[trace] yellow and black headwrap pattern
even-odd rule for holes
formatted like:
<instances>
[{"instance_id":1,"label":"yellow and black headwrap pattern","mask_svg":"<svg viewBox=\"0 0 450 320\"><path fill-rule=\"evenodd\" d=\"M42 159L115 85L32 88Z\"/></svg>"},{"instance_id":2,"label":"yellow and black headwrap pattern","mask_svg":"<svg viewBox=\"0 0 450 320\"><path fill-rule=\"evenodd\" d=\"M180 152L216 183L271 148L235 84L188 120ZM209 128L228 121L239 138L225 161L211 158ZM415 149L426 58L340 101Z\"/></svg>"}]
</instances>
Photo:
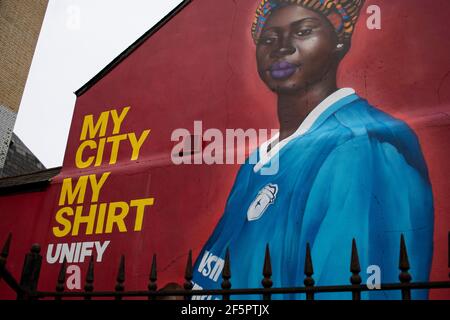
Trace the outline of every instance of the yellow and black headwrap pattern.
<instances>
[{"instance_id":1,"label":"yellow and black headwrap pattern","mask_svg":"<svg viewBox=\"0 0 450 320\"><path fill-rule=\"evenodd\" d=\"M262 30L268 18L272 12L281 7L288 5L299 5L311 10L318 12L326 16L335 28L337 35L340 40L350 40L352 35L361 9L364 4L364 0L262 0L258 8L257 8L254 22L252 26L252 36L255 42L258 40Z\"/></svg>"}]
</instances>

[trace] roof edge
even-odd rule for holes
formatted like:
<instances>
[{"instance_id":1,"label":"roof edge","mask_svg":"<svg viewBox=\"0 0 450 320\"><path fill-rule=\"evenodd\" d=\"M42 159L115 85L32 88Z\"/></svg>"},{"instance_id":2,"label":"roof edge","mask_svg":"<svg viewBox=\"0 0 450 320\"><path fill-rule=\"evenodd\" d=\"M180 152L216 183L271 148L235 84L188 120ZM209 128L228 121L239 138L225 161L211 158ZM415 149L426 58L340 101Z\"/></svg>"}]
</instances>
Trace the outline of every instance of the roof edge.
<instances>
[{"instance_id":1,"label":"roof edge","mask_svg":"<svg viewBox=\"0 0 450 320\"><path fill-rule=\"evenodd\" d=\"M8 195L17 193L26 192L42 191L49 185L53 178L60 174L62 167L54 167L56 168L47 169L29 173L16 176L4 177L0 179L0 196Z\"/></svg>"},{"instance_id":2,"label":"roof edge","mask_svg":"<svg viewBox=\"0 0 450 320\"><path fill-rule=\"evenodd\" d=\"M183 0L180 4L171 11L162 19L150 29L146 32L112 61L83 86L81 88L74 92L77 97L80 97L96 84L114 69L118 65L130 55L144 43L148 39L163 27L167 23L180 12L189 4L193 1L191 0Z\"/></svg>"}]
</instances>

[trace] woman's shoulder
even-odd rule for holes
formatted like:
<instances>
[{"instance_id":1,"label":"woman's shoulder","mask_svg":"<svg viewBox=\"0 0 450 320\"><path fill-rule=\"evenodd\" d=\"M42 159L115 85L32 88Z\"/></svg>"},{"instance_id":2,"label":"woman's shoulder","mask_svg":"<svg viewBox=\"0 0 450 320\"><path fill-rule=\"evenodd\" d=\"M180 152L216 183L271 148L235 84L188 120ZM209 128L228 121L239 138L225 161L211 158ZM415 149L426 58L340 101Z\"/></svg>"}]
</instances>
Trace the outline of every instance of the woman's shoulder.
<instances>
[{"instance_id":1,"label":"woman's shoulder","mask_svg":"<svg viewBox=\"0 0 450 320\"><path fill-rule=\"evenodd\" d=\"M360 98L336 112L335 117L340 124L350 130L353 138L359 138L370 143L376 143L395 148L396 152L404 157L409 164L418 169L426 175L426 166L418 137L406 122L391 115L373 106L366 100Z\"/></svg>"},{"instance_id":2,"label":"woman's shoulder","mask_svg":"<svg viewBox=\"0 0 450 320\"><path fill-rule=\"evenodd\" d=\"M359 98L337 111L334 115L337 121L343 126L352 131L354 136L367 135L372 138L377 138L382 140L401 139L417 139L413 131L406 122L391 115L372 105L365 99Z\"/></svg>"}]
</instances>

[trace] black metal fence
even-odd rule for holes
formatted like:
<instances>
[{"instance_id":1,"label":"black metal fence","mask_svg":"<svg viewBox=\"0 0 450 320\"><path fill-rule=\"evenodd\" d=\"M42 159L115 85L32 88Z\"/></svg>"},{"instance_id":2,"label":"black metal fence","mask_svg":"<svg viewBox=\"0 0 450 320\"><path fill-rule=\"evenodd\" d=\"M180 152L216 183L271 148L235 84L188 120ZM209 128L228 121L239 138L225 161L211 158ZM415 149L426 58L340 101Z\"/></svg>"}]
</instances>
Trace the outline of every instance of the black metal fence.
<instances>
[{"instance_id":1,"label":"black metal fence","mask_svg":"<svg viewBox=\"0 0 450 320\"><path fill-rule=\"evenodd\" d=\"M0 254L0 277L17 296L17 300L27 300L75 298L90 300L94 298L109 298L119 300L128 297L139 297L151 300L180 299L190 300L194 296L220 296L225 300L229 300L230 296L261 295L263 300L270 300L272 295L283 294L306 294L306 300L314 300L316 294L320 293L343 292L352 292L352 300L361 300L361 292L372 290L362 283L361 272L356 241L352 242L350 268L351 276L349 285L329 286L315 286L313 264L309 243L307 246L304 269L304 286L287 288L273 288L271 263L269 247L266 247L262 276L262 288L232 289L230 266L230 255L227 249L220 290L193 290L192 280L193 276L192 251L189 252L184 276L185 280L183 287L173 284L158 290L157 279L157 266L156 255L153 255L147 290L139 291L125 291L125 257L121 255L114 291L94 291L94 260L91 256L85 279L84 291L70 292L65 292L66 268L66 262L62 263L61 268L56 280L55 291L51 292L38 291L38 284L42 261L39 245L34 244L25 256L20 282L16 280L7 267L7 262L12 237L10 233ZM378 290L385 291L399 290L403 300L411 300L411 291L421 289L450 289L450 281L413 283L409 272L410 267L405 240L402 234L400 242L399 271L399 283L381 284ZM448 238L448 266L450 269L450 232Z\"/></svg>"}]
</instances>

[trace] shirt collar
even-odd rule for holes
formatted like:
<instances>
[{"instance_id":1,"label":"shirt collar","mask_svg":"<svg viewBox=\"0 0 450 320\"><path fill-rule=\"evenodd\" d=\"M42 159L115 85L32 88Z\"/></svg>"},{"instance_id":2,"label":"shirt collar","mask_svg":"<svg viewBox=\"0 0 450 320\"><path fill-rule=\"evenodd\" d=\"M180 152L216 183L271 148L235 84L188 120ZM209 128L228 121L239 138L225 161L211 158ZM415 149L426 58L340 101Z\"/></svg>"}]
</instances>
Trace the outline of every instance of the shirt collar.
<instances>
[{"instance_id":1,"label":"shirt collar","mask_svg":"<svg viewBox=\"0 0 450 320\"><path fill-rule=\"evenodd\" d=\"M331 94L312 110L299 127L292 135L280 141L268 152L267 151L268 146L279 139L279 132L260 146L259 151L260 160L254 167L254 173L258 171L266 164L289 142L294 139L307 133L313 126L319 118L322 115L332 106L345 98L355 94L355 90L351 88L342 88Z\"/></svg>"}]
</instances>

